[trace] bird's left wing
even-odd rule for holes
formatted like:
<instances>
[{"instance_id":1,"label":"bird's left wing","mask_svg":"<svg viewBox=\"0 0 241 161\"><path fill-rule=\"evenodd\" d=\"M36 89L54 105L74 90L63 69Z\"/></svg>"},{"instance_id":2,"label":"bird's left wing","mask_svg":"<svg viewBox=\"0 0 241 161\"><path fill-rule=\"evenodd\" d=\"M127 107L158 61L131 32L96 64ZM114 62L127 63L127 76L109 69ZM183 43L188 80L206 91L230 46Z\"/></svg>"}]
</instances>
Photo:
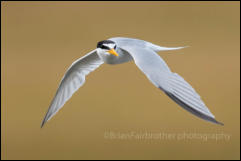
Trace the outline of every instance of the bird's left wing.
<instances>
[{"instance_id":1,"label":"bird's left wing","mask_svg":"<svg viewBox=\"0 0 241 161\"><path fill-rule=\"evenodd\" d=\"M63 107L63 106L70 98L79 88L79 87L83 85L85 81L85 76L89 74L92 71L99 67L103 62L99 57L96 51L96 50L91 51L91 52L80 58L74 62L72 64L67 71L61 81L59 87L53 100L52 101L50 106L46 114L42 123L41 127L58 112L59 109Z\"/></svg>"},{"instance_id":2,"label":"bird's left wing","mask_svg":"<svg viewBox=\"0 0 241 161\"><path fill-rule=\"evenodd\" d=\"M147 77L155 86L159 88L166 93L169 97L183 108L193 114L205 120L218 124L223 124L217 121L216 121L214 116L209 110L201 99L197 92L193 89L191 85L185 81L182 77L175 73L173 74L163 59L147 46L143 45L141 46L133 42L126 43L122 40L120 41L113 39L119 47L128 52L134 59L135 63L138 67Z\"/></svg>"}]
</instances>

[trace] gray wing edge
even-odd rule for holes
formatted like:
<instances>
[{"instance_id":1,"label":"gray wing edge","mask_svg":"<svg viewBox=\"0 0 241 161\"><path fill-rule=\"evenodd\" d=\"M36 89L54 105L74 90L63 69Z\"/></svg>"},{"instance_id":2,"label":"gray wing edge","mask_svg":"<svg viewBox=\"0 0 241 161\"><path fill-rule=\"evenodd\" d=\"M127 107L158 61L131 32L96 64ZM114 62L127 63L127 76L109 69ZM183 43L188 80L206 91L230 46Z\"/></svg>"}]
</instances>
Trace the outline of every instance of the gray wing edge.
<instances>
[{"instance_id":1,"label":"gray wing edge","mask_svg":"<svg viewBox=\"0 0 241 161\"><path fill-rule=\"evenodd\" d=\"M220 122L219 122L213 118L206 115L196 110L190 106L188 105L184 102L171 93L164 90L165 94L167 94L168 98L169 97L179 105L186 110L191 113L200 118L205 120L216 124L221 125L223 126L224 124ZM163 90L160 86L159 88L162 90Z\"/></svg>"}]
</instances>

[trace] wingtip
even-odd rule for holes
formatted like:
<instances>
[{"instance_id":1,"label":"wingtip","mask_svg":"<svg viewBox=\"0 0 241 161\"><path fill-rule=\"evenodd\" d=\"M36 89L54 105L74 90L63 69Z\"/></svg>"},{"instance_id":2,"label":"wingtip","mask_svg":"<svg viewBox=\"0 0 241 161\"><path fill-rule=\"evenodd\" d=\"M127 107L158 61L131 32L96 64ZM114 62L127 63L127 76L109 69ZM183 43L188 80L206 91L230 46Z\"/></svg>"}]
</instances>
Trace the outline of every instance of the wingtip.
<instances>
[{"instance_id":1,"label":"wingtip","mask_svg":"<svg viewBox=\"0 0 241 161\"><path fill-rule=\"evenodd\" d=\"M224 126L224 123L220 122L216 120L215 119L215 123L219 125Z\"/></svg>"},{"instance_id":2,"label":"wingtip","mask_svg":"<svg viewBox=\"0 0 241 161\"><path fill-rule=\"evenodd\" d=\"M43 128L44 124L45 126L46 120L44 119L41 124L41 128Z\"/></svg>"},{"instance_id":3,"label":"wingtip","mask_svg":"<svg viewBox=\"0 0 241 161\"><path fill-rule=\"evenodd\" d=\"M224 124L223 123L216 120L215 117L210 117L210 119L206 121L209 121L218 125L224 126Z\"/></svg>"},{"instance_id":4,"label":"wingtip","mask_svg":"<svg viewBox=\"0 0 241 161\"><path fill-rule=\"evenodd\" d=\"M42 129L44 125L44 123L42 121L40 128Z\"/></svg>"},{"instance_id":5,"label":"wingtip","mask_svg":"<svg viewBox=\"0 0 241 161\"><path fill-rule=\"evenodd\" d=\"M214 116L211 116L213 117L204 114L194 109L181 100L171 93L170 92L166 92L162 87L158 87L162 90L172 99L178 104L189 112L195 115L200 118L210 122L213 123L223 126L225 125L223 123L216 120Z\"/></svg>"},{"instance_id":6,"label":"wingtip","mask_svg":"<svg viewBox=\"0 0 241 161\"><path fill-rule=\"evenodd\" d=\"M191 46L185 46L181 47L177 47L178 49L182 49L190 47Z\"/></svg>"},{"instance_id":7,"label":"wingtip","mask_svg":"<svg viewBox=\"0 0 241 161\"><path fill-rule=\"evenodd\" d=\"M157 52L158 51L164 51L177 50L183 49L191 46L176 47L164 47L158 46Z\"/></svg>"}]
</instances>

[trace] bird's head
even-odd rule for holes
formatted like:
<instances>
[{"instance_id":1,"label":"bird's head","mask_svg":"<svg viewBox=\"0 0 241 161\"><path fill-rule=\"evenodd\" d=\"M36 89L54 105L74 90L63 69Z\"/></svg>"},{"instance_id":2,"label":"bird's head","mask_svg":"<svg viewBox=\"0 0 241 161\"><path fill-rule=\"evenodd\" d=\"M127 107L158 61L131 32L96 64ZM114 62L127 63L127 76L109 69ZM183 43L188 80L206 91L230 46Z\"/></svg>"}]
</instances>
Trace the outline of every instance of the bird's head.
<instances>
[{"instance_id":1,"label":"bird's head","mask_svg":"<svg viewBox=\"0 0 241 161\"><path fill-rule=\"evenodd\" d=\"M116 46L115 42L114 42L110 40L104 40L97 43L97 52L101 54L103 53L104 54L106 53L111 54L116 56L120 55L116 52L115 48L116 50Z\"/></svg>"}]
</instances>

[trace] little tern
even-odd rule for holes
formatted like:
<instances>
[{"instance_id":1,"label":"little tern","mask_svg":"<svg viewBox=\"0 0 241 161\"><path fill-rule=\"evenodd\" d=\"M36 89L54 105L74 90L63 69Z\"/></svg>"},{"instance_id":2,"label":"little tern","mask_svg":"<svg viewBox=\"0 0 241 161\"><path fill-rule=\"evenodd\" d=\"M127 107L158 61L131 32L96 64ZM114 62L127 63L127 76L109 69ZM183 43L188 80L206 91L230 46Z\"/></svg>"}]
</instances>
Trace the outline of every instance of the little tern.
<instances>
[{"instance_id":1,"label":"little tern","mask_svg":"<svg viewBox=\"0 0 241 161\"><path fill-rule=\"evenodd\" d=\"M177 50L185 47L176 47L172 48L166 47L162 47L146 41L142 40L129 38L120 37L116 37L101 41L97 43L97 48L74 62L72 64L68 69L61 81L56 93L42 122L41 127L56 114L79 88L84 84L86 76L97 68L104 63L109 64L119 64L134 60L134 61L137 66L156 87L160 89L169 97L179 105L186 110L200 118L210 122L218 124L223 125L223 123L216 121L214 116L207 107L201 99L198 93L193 89L191 85L184 80L181 76L176 73L173 73L165 62L156 52L162 51Z\"/></svg>"}]
</instances>

